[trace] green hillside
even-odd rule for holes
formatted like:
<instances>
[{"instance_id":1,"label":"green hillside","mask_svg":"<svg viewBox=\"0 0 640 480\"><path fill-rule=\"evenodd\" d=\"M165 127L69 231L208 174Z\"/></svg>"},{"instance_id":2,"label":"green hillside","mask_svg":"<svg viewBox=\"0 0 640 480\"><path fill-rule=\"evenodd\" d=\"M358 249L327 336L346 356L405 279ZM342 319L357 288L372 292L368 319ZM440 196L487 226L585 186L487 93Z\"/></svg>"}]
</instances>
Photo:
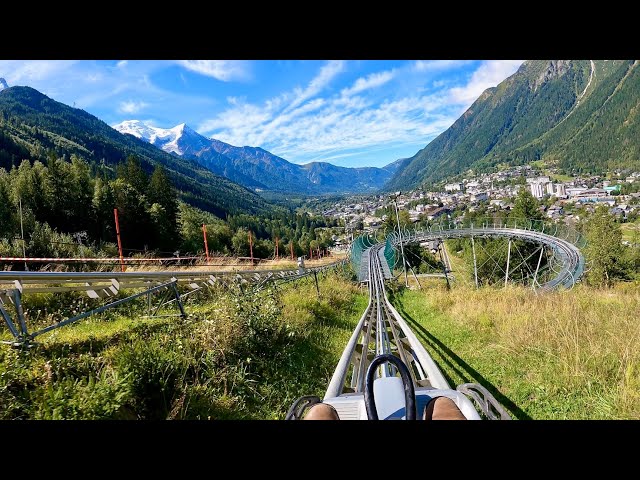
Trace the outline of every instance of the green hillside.
<instances>
[{"instance_id":1,"label":"green hillside","mask_svg":"<svg viewBox=\"0 0 640 480\"><path fill-rule=\"evenodd\" d=\"M638 122L638 114L640 103L640 74L635 61L545 60L526 61L516 73L495 87L486 90L455 123L404 164L385 187L389 189L412 188L422 184L436 181L473 169L480 172L489 171L499 164L516 165L538 160L555 165L566 173L602 172L609 169L624 168L638 169L640 165L640 128Z\"/></svg>"},{"instance_id":2,"label":"green hillside","mask_svg":"<svg viewBox=\"0 0 640 480\"><path fill-rule=\"evenodd\" d=\"M148 173L152 172L155 166L162 165L179 193L180 198L190 204L224 218L230 213L265 213L273 208L260 197L244 187L216 175L194 162L171 155L141 140L120 133L94 116L80 109L73 108L52 99L29 87L12 87L0 91L0 166L8 169L19 164L22 159L45 160L47 151L53 150L57 156L67 155L67 159L73 154L109 168L122 161L133 153L140 159L143 169Z\"/></svg>"}]
</instances>

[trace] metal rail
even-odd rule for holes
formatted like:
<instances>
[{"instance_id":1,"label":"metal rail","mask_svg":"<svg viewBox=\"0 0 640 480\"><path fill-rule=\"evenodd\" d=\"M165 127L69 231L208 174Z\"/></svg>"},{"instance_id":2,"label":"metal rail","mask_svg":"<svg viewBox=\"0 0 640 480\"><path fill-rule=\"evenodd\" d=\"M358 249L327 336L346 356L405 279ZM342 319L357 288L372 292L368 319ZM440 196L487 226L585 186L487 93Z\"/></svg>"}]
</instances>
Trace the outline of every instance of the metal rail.
<instances>
[{"instance_id":1,"label":"metal rail","mask_svg":"<svg viewBox=\"0 0 640 480\"><path fill-rule=\"evenodd\" d=\"M492 219L481 219L477 221L457 223L453 222L445 222L436 224L426 229L411 231L405 230L400 235L395 232L387 236L393 245L425 242L429 241L462 238L507 238L511 240L520 240L538 244L549 249L552 253L554 261L560 265L560 269L555 272L556 276L543 284L538 284L538 289L543 291L550 290L560 287L572 288L585 272L585 259L580 250L585 246L584 240L578 232L565 226L553 225L547 233L543 231L550 228L541 222L522 219L513 219L506 221L497 222ZM367 280L361 275L360 281Z\"/></svg>"},{"instance_id":2,"label":"metal rail","mask_svg":"<svg viewBox=\"0 0 640 480\"><path fill-rule=\"evenodd\" d=\"M324 396L324 401L334 401L339 397L351 394L364 394L366 373L372 361L380 355L391 354L399 358L407 367L415 389L443 391L450 391L451 387L436 363L413 332L388 299L385 288L385 279L389 270L382 267L388 260L383 251L389 242L380 242L367 247L370 241L369 237L356 244L358 261L363 265L356 265L356 271L366 271L366 280L369 290L369 303L343 352ZM511 416L487 389L478 384L471 383L459 386L457 391L468 397L487 418L509 420ZM396 368L388 365L377 367L377 378L397 376ZM401 240L422 241L423 235L407 236ZM471 417L480 418L475 411Z\"/></svg>"},{"instance_id":3,"label":"metal rail","mask_svg":"<svg viewBox=\"0 0 640 480\"><path fill-rule=\"evenodd\" d=\"M388 299L384 284L384 276L379 251L385 244L378 244L368 249L363 257L368 262L369 282L369 303L342 355L325 394L325 399L333 398L345 393L364 393L365 375L370 363L375 356L384 353L390 353L400 358L407 366L414 384L418 387L431 387L439 389L450 389L449 385L441 371L407 324L398 313ZM387 377L396 375L395 368L389 367L380 367L379 375Z\"/></svg>"},{"instance_id":4,"label":"metal rail","mask_svg":"<svg viewBox=\"0 0 640 480\"><path fill-rule=\"evenodd\" d=\"M154 311L175 301L182 317L186 316L182 302L185 297L208 286L229 283L251 284L261 289L267 282L286 282L306 277L346 264L347 258L324 266L291 270L202 271L108 272L48 272L6 271L0 272L0 315L13 337L13 341L3 342L16 346L32 346L34 337L146 295L151 309L151 294L168 287L174 294L174 298L166 302L162 301ZM92 299L107 299L110 303L49 326L30 334L22 305L22 297L27 294L42 293L60 293L62 292L84 292ZM145 290L122 299L115 299L123 290ZM14 306L18 322L16 326L5 306L10 303ZM180 295L178 288L181 284L190 290Z\"/></svg>"},{"instance_id":5,"label":"metal rail","mask_svg":"<svg viewBox=\"0 0 640 480\"><path fill-rule=\"evenodd\" d=\"M164 283L175 277L178 285L185 285L192 289L227 281L259 284L267 280L296 279L344 264L347 260L341 260L324 266L293 270L254 270L232 271L159 271L137 272L51 272L5 271L0 272L0 303L12 303L12 291L18 289L22 295L30 293L54 293L76 291L86 292L90 298L106 298L116 296L122 289L145 288Z\"/></svg>"}]
</instances>

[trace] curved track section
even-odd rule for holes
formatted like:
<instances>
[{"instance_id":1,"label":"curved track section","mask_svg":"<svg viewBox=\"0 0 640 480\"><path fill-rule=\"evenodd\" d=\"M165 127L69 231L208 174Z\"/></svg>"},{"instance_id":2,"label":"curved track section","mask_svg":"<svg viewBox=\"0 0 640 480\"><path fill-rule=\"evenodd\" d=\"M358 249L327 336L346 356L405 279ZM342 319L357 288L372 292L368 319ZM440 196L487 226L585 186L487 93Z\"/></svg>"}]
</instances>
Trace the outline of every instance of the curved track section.
<instances>
[{"instance_id":1,"label":"curved track section","mask_svg":"<svg viewBox=\"0 0 640 480\"><path fill-rule=\"evenodd\" d=\"M554 278L539 286L540 291L550 290L560 287L571 288L581 277L585 270L585 260L581 250L585 243L580 234L571 229L556 226L548 227L542 224L525 220L516 221L500 224L481 222L475 225L447 223L437 224L427 230L417 230L412 232L405 230L400 236L395 232L388 237L394 246L404 243L417 243L429 241L462 238L506 238L539 244L549 249L560 266Z\"/></svg>"}]
</instances>

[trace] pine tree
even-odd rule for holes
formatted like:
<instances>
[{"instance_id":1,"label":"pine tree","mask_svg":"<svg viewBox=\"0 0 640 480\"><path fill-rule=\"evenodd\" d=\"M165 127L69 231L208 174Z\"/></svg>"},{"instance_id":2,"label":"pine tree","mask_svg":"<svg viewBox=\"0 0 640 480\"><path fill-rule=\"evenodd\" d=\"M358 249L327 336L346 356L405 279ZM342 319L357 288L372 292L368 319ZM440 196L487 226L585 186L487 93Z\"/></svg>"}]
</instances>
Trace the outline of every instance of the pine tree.
<instances>
[{"instance_id":1,"label":"pine tree","mask_svg":"<svg viewBox=\"0 0 640 480\"><path fill-rule=\"evenodd\" d=\"M113 242L115 237L114 217L113 210L116 207L113 189L108 182L99 177L95 179L94 189L94 193L92 201L92 209L95 213L94 222L94 237L99 240Z\"/></svg>"},{"instance_id":2,"label":"pine tree","mask_svg":"<svg viewBox=\"0 0 640 480\"><path fill-rule=\"evenodd\" d=\"M14 231L14 223L15 209L9 193L8 175L0 168L0 238L10 238Z\"/></svg>"},{"instance_id":3,"label":"pine tree","mask_svg":"<svg viewBox=\"0 0 640 480\"><path fill-rule=\"evenodd\" d=\"M149 185L147 191L147 198L151 207L151 216L155 226L156 232L156 236L154 244L163 249L172 249L178 246L179 238L177 217L178 209L177 194L170 181L163 167L157 165L149 181Z\"/></svg>"},{"instance_id":4,"label":"pine tree","mask_svg":"<svg viewBox=\"0 0 640 480\"><path fill-rule=\"evenodd\" d=\"M584 251L589 265L588 280L591 284L603 286L611 286L615 279L626 278L626 266L624 262L624 252L622 242L622 235L619 226L608 212L606 206L599 206L586 226L586 235L587 245Z\"/></svg>"},{"instance_id":5,"label":"pine tree","mask_svg":"<svg viewBox=\"0 0 640 480\"><path fill-rule=\"evenodd\" d=\"M510 214L510 218L517 219L542 220L543 218L541 211L539 209L539 203L528 190L527 188L521 187L515 202Z\"/></svg>"},{"instance_id":6,"label":"pine tree","mask_svg":"<svg viewBox=\"0 0 640 480\"><path fill-rule=\"evenodd\" d=\"M149 180L147 175L142 168L139 158L135 155L128 155L125 166L118 165L117 172L117 178L121 178L135 188L138 192L143 194L146 193Z\"/></svg>"}]
</instances>

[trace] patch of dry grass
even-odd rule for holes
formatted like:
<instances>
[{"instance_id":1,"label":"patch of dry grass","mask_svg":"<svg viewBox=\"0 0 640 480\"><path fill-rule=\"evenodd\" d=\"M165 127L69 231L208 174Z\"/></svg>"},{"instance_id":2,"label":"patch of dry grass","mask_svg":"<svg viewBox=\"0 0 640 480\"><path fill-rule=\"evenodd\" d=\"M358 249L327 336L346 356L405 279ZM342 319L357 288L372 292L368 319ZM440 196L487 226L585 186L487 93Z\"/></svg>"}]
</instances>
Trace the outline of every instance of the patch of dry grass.
<instances>
[{"instance_id":1,"label":"patch of dry grass","mask_svg":"<svg viewBox=\"0 0 640 480\"><path fill-rule=\"evenodd\" d=\"M569 291L537 294L530 289L512 286L504 289L457 287L448 292L442 284L427 286L425 290L407 292L400 301L404 309L423 326L482 374L487 373L496 388L509 396L534 418L640 418L640 282L620 284L611 289L597 289L581 285Z\"/></svg>"}]
</instances>

